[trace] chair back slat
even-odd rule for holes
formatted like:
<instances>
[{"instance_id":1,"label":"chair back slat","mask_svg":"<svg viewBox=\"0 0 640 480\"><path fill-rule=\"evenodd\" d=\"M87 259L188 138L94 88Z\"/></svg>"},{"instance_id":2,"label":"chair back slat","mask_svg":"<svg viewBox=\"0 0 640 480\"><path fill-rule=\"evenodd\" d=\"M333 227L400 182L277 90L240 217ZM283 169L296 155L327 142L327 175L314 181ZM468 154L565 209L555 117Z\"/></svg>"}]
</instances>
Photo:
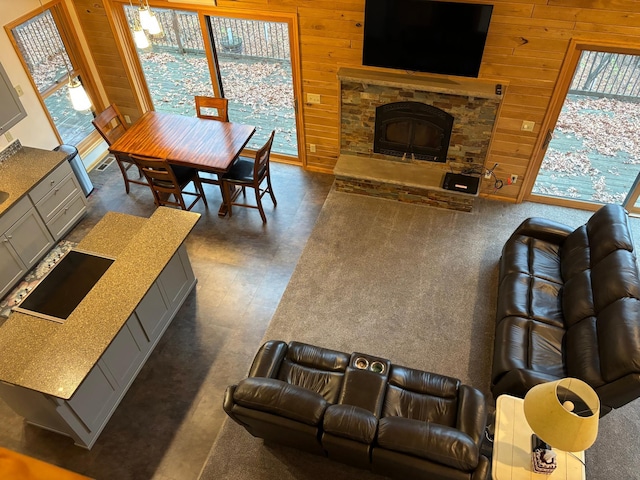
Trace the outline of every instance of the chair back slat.
<instances>
[{"instance_id":1,"label":"chair back slat","mask_svg":"<svg viewBox=\"0 0 640 480\"><path fill-rule=\"evenodd\" d=\"M96 129L108 144L110 145L123 135L128 128L115 103L111 105L93 119L92 123Z\"/></svg>"},{"instance_id":2,"label":"chair back slat","mask_svg":"<svg viewBox=\"0 0 640 480\"><path fill-rule=\"evenodd\" d=\"M200 96L195 96L196 113L199 118L210 119L226 122L229 122L228 109L228 100L224 98ZM202 110L206 108L209 109L216 109L218 113L217 115L211 115Z\"/></svg>"},{"instance_id":3,"label":"chair back slat","mask_svg":"<svg viewBox=\"0 0 640 480\"><path fill-rule=\"evenodd\" d=\"M268 163L270 158L270 154L275 134L275 130L274 130L267 141L256 153L255 161L254 166L254 179L261 179L265 174L268 167Z\"/></svg>"}]
</instances>

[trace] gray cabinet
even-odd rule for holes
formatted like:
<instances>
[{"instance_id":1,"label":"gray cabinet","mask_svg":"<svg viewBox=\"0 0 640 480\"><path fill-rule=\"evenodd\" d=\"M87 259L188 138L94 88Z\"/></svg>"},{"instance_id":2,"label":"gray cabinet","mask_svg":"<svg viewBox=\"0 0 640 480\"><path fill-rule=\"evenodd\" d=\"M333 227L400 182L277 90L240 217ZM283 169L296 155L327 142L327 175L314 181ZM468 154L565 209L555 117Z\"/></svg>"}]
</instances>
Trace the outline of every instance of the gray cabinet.
<instances>
[{"instance_id":1,"label":"gray cabinet","mask_svg":"<svg viewBox=\"0 0 640 480\"><path fill-rule=\"evenodd\" d=\"M87 202L76 178L68 162L64 162L52 172L29 192L29 196L35 205L38 212L44 221L53 238L57 241L73 227L86 211L87 207Z\"/></svg>"},{"instance_id":2,"label":"gray cabinet","mask_svg":"<svg viewBox=\"0 0 640 480\"><path fill-rule=\"evenodd\" d=\"M0 263L0 298L9 291L31 267L35 265L39 259L47 253L53 245L53 239L28 197L23 197L0 218Z\"/></svg>"},{"instance_id":3,"label":"gray cabinet","mask_svg":"<svg viewBox=\"0 0 640 480\"><path fill-rule=\"evenodd\" d=\"M55 169L5 212L0 218L0 299L53 247L55 242L62 238L81 218L87 210L87 201L69 164L66 160Z\"/></svg>"},{"instance_id":4,"label":"gray cabinet","mask_svg":"<svg viewBox=\"0 0 640 480\"><path fill-rule=\"evenodd\" d=\"M25 272L25 268L19 257L7 239L3 235L0 239L0 298L2 298L12 286L20 280Z\"/></svg>"}]
</instances>

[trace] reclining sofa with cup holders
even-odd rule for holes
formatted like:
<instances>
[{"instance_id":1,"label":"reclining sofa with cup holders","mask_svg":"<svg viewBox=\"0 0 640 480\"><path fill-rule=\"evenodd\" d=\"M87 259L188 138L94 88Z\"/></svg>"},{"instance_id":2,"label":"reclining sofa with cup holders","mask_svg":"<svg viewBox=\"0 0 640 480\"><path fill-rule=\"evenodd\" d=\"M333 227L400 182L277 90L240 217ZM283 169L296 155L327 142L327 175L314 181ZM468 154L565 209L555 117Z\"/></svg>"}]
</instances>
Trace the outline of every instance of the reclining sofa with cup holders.
<instances>
[{"instance_id":1,"label":"reclining sofa with cup holders","mask_svg":"<svg viewBox=\"0 0 640 480\"><path fill-rule=\"evenodd\" d=\"M489 474L489 460L480 453L487 416L485 398L481 392L453 378L391 364L389 360L360 353L349 354L297 342L268 341L260 349L254 359L247 378L226 389L223 408L229 416L254 436L301 449L394 478L465 480L485 480Z\"/></svg>"},{"instance_id":2,"label":"reclining sofa with cup holders","mask_svg":"<svg viewBox=\"0 0 640 480\"><path fill-rule=\"evenodd\" d=\"M640 396L640 283L627 211L616 205L606 205L593 214L586 224L576 229L541 218L528 218L516 229L504 246L500 262L499 285L492 376L492 392L495 398L504 393L522 398L533 385L566 377L577 377L589 384L600 397L602 415L622 406Z\"/></svg>"}]
</instances>

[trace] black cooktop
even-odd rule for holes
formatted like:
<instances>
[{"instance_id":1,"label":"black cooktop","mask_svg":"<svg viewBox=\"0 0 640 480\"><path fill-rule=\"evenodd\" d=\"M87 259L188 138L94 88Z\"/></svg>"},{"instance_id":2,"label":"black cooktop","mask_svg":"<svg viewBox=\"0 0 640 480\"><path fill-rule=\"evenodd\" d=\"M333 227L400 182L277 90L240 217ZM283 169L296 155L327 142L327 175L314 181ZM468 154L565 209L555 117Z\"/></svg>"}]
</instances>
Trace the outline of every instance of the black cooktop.
<instances>
[{"instance_id":1,"label":"black cooktop","mask_svg":"<svg viewBox=\"0 0 640 480\"><path fill-rule=\"evenodd\" d=\"M70 250L58 263L38 284L28 295L18 307L14 307L13 310L63 323L115 260L78 250Z\"/></svg>"}]
</instances>

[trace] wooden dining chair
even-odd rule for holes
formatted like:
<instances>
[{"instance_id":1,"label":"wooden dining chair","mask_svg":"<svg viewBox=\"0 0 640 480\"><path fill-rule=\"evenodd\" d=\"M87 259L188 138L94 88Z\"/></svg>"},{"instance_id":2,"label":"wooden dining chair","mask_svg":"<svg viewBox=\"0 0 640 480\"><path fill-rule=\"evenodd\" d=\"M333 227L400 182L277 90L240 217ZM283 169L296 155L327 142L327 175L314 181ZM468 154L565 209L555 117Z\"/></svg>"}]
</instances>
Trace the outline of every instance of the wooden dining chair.
<instances>
[{"instance_id":1,"label":"wooden dining chair","mask_svg":"<svg viewBox=\"0 0 640 480\"><path fill-rule=\"evenodd\" d=\"M226 204L229 217L232 217L232 206L240 206L258 209L260 213L263 223L267 222L261 199L266 193L270 194L274 207L278 204L273 192L270 177L270 153L275 134L275 131L273 131L265 144L256 152L255 159L240 157L232 166L221 178L223 185L223 196ZM256 200L256 205L245 203L236 203L235 201L240 192L239 190L233 191L233 187L239 187L244 197L246 196L245 187L254 188ZM261 188L262 183L266 181L266 187Z\"/></svg>"},{"instance_id":2,"label":"wooden dining chair","mask_svg":"<svg viewBox=\"0 0 640 480\"><path fill-rule=\"evenodd\" d=\"M109 146L122 136L128 128L124 119L115 104L112 104L93 119L92 123L96 129L104 139ZM130 178L128 174L128 170L135 166L134 162L128 157L116 154L114 156L123 176L127 195L130 190L129 183L144 185L148 185L140 169L138 169L139 179Z\"/></svg>"},{"instance_id":3,"label":"wooden dining chair","mask_svg":"<svg viewBox=\"0 0 640 480\"><path fill-rule=\"evenodd\" d=\"M184 210L190 210L200 198L208 209L207 202L200 179L198 175L198 170L194 168L179 166L173 166L168 163L166 159L135 155L131 155L131 158L141 170L151 188L156 206L177 206ZM190 195L195 197L192 203L188 207L184 199L184 195ZM196 191L187 191L186 188L192 182Z\"/></svg>"},{"instance_id":4,"label":"wooden dining chair","mask_svg":"<svg viewBox=\"0 0 640 480\"><path fill-rule=\"evenodd\" d=\"M228 109L228 100L224 98L200 96L195 96L196 113L199 118L216 120L225 122L229 122ZM208 114L202 110L206 108L209 109L214 109L217 111L217 115Z\"/></svg>"}]
</instances>

